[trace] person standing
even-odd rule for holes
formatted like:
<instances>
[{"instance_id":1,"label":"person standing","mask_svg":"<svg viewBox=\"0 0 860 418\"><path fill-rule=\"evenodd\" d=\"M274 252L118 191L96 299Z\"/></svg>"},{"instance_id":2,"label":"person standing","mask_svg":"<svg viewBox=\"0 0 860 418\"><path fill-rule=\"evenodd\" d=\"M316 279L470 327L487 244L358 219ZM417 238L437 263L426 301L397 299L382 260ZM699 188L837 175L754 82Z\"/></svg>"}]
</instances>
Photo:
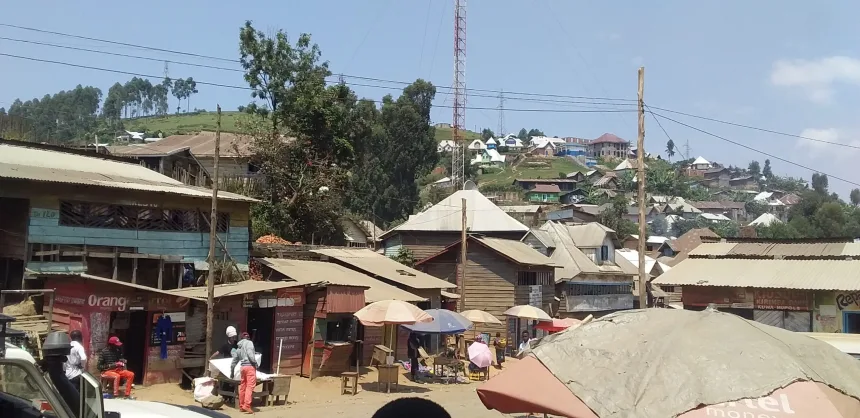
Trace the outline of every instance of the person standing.
<instances>
[{"instance_id":1,"label":"person standing","mask_svg":"<svg viewBox=\"0 0 860 418\"><path fill-rule=\"evenodd\" d=\"M410 365L411 377L413 381L417 382L417 375L419 368L419 363L418 358L419 354L419 350L421 347L421 341L419 335L411 332L408 342L408 354L410 361Z\"/></svg>"},{"instance_id":2,"label":"person standing","mask_svg":"<svg viewBox=\"0 0 860 418\"><path fill-rule=\"evenodd\" d=\"M80 330L75 330L70 333L71 347L66 363L64 363L64 370L66 376L76 389L80 390L80 377L86 367L86 364L88 359L84 348L82 344L82 334Z\"/></svg>"},{"instance_id":3,"label":"person standing","mask_svg":"<svg viewBox=\"0 0 860 418\"><path fill-rule=\"evenodd\" d=\"M521 353L527 349L529 348L529 346L530 336L528 331L523 331L522 334L521 342L519 345L518 349L519 353Z\"/></svg>"},{"instance_id":4,"label":"person standing","mask_svg":"<svg viewBox=\"0 0 860 418\"><path fill-rule=\"evenodd\" d=\"M238 342L231 366L231 374L237 365L241 365L240 373L241 377L239 392L239 397L240 411L249 414L253 413L251 406L253 398L253 392L256 385L256 371L258 367L256 360L256 353L254 345L246 331L241 334L242 339Z\"/></svg>"},{"instance_id":5,"label":"person standing","mask_svg":"<svg viewBox=\"0 0 860 418\"><path fill-rule=\"evenodd\" d=\"M218 350L214 352L210 358L210 360L221 358L232 358L234 352L237 348L237 333L236 329L232 326L228 326L226 330L227 342L220 346Z\"/></svg>"},{"instance_id":6,"label":"person standing","mask_svg":"<svg viewBox=\"0 0 860 418\"><path fill-rule=\"evenodd\" d=\"M502 369L505 359L506 339L501 337L501 333L497 332L493 341L493 344L495 349L497 366Z\"/></svg>"},{"instance_id":7,"label":"person standing","mask_svg":"<svg viewBox=\"0 0 860 418\"><path fill-rule=\"evenodd\" d=\"M98 368L101 374L101 377L113 379L113 396L118 398L121 381L124 379L126 383L124 395L127 399L132 399L131 392L135 374L131 371L127 369L127 361L123 358L122 351L122 343L118 337L114 336L109 338L107 346L99 353Z\"/></svg>"}]
</instances>

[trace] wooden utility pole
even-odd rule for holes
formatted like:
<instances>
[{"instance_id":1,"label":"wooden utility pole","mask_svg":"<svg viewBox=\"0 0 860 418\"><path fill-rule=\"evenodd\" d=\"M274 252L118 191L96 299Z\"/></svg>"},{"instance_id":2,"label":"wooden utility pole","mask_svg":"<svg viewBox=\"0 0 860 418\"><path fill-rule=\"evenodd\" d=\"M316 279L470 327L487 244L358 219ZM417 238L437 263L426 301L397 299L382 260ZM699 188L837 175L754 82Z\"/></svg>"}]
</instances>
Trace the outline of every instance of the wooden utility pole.
<instances>
[{"instance_id":1,"label":"wooden utility pole","mask_svg":"<svg viewBox=\"0 0 860 418\"><path fill-rule=\"evenodd\" d=\"M638 177L637 181L638 191L637 201L639 212L638 271L639 306L643 309L648 307L648 299L647 294L648 278L646 270L645 256L646 240L645 175L644 158L644 144L645 128L644 121L645 117L644 108L644 67L640 67L638 71L638 128L637 151L637 171Z\"/></svg>"},{"instance_id":2,"label":"wooden utility pole","mask_svg":"<svg viewBox=\"0 0 860 418\"><path fill-rule=\"evenodd\" d=\"M465 290L466 270L467 248L467 201L464 197L461 201L462 202L461 223L461 244L459 286L460 301L459 305L461 311L465 310Z\"/></svg>"},{"instance_id":3,"label":"wooden utility pole","mask_svg":"<svg viewBox=\"0 0 860 418\"><path fill-rule=\"evenodd\" d=\"M207 277L207 310L206 333L206 362L211 357L213 350L214 295L215 275L215 263L217 258L215 254L218 221L217 200L219 181L219 164L220 144L221 122L221 110L220 105L217 105L216 128L214 154L214 162L212 188L212 194L210 222L209 252L207 261L209 266Z\"/></svg>"}]
</instances>

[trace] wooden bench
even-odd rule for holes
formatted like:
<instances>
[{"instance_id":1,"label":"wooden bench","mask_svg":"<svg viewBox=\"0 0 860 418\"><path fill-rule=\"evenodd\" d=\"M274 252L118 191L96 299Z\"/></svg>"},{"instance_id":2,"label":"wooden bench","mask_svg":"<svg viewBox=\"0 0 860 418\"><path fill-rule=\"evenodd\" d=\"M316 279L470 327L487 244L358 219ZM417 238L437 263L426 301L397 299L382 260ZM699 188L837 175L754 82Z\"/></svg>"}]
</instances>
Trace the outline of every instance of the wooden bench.
<instances>
[{"instance_id":1,"label":"wooden bench","mask_svg":"<svg viewBox=\"0 0 860 418\"><path fill-rule=\"evenodd\" d=\"M341 375L341 395L345 394L350 390L352 395L357 394L358 380L358 372L342 372Z\"/></svg>"}]
</instances>

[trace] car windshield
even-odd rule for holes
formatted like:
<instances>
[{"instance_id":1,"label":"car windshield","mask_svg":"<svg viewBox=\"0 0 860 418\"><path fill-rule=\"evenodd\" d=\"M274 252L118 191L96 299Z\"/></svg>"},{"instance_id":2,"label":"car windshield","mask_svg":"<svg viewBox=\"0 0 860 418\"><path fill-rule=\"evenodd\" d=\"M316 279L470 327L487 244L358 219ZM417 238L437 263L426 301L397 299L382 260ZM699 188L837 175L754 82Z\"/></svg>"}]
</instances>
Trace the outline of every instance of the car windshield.
<instances>
[{"instance_id":1,"label":"car windshield","mask_svg":"<svg viewBox=\"0 0 860 418\"><path fill-rule=\"evenodd\" d=\"M83 373L82 375L80 391L82 399L82 405L84 405L83 418L101 418L103 415L103 400L102 395L99 389L99 381L94 377L88 373Z\"/></svg>"},{"instance_id":2,"label":"car windshield","mask_svg":"<svg viewBox=\"0 0 860 418\"><path fill-rule=\"evenodd\" d=\"M1 410L15 410L20 413L9 418L25 417L56 416L45 395L33 379L39 377L28 373L22 366L12 363L2 363L0 367L0 404L4 407L11 404L17 407Z\"/></svg>"}]
</instances>

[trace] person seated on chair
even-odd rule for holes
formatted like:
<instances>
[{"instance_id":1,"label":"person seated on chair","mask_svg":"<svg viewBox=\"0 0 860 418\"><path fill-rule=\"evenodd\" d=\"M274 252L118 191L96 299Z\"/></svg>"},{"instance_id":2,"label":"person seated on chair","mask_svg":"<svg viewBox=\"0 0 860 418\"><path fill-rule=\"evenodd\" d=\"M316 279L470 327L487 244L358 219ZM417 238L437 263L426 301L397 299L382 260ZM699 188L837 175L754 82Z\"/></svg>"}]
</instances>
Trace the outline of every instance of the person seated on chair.
<instances>
[{"instance_id":1,"label":"person seated on chair","mask_svg":"<svg viewBox=\"0 0 860 418\"><path fill-rule=\"evenodd\" d=\"M122 343L117 336L110 337L106 346L100 353L98 363L98 367L102 378L113 379L113 394L115 398L119 396L120 383L124 379L126 383L125 388L124 396L129 399L133 399L131 395L132 386L135 374L126 368L127 362L122 355Z\"/></svg>"}]
</instances>

